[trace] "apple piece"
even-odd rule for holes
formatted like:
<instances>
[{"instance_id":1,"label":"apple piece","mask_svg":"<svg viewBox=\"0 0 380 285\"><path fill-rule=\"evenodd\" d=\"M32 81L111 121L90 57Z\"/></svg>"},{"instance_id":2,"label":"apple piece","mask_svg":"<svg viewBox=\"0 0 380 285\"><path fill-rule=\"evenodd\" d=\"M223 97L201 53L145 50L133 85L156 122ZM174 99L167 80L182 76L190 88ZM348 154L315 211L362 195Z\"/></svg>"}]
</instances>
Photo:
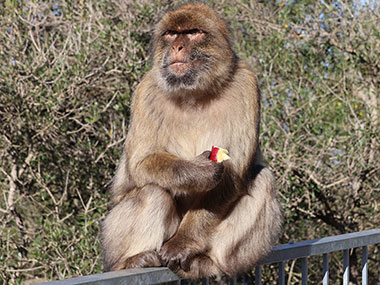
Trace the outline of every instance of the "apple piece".
<instances>
[{"instance_id":1,"label":"apple piece","mask_svg":"<svg viewBox=\"0 0 380 285\"><path fill-rule=\"evenodd\" d=\"M222 161L231 159L231 158L228 154L228 150L225 149L220 147L214 146L212 146L211 154L209 159L215 162L222 162Z\"/></svg>"}]
</instances>

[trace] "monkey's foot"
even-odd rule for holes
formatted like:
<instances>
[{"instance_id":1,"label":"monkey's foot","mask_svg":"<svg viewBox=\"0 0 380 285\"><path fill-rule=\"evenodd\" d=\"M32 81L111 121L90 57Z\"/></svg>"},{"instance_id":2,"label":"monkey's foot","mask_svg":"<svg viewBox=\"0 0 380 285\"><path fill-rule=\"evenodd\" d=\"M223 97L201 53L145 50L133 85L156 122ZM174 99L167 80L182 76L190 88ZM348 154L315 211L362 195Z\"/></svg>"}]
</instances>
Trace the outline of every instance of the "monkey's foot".
<instances>
[{"instance_id":1,"label":"monkey's foot","mask_svg":"<svg viewBox=\"0 0 380 285\"><path fill-rule=\"evenodd\" d=\"M175 272L179 268L185 271L189 271L190 269L191 262L194 256L198 255L202 251L199 247L198 243L189 238L185 237L179 237L178 234L171 239L163 245L159 252L160 257L163 263Z\"/></svg>"},{"instance_id":2,"label":"monkey's foot","mask_svg":"<svg viewBox=\"0 0 380 285\"><path fill-rule=\"evenodd\" d=\"M153 250L149 251L142 252L138 254L128 258L125 260L121 269L134 268L155 267L163 266L162 265L160 259L158 255L157 251Z\"/></svg>"},{"instance_id":3,"label":"monkey's foot","mask_svg":"<svg viewBox=\"0 0 380 285\"><path fill-rule=\"evenodd\" d=\"M188 279L196 279L206 277L210 277L216 280L216 284L225 284L220 281L225 275L219 268L206 254L200 254L188 259L188 270L186 271L179 267L171 269L183 278Z\"/></svg>"}]
</instances>

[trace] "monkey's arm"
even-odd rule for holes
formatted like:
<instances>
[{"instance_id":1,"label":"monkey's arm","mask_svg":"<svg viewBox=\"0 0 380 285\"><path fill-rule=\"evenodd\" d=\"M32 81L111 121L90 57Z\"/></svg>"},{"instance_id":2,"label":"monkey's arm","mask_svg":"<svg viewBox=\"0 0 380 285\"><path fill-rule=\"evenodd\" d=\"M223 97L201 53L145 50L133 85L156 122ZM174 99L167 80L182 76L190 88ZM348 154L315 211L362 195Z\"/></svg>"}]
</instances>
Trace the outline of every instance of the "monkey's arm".
<instances>
[{"instance_id":1,"label":"monkey's arm","mask_svg":"<svg viewBox=\"0 0 380 285\"><path fill-rule=\"evenodd\" d=\"M153 153L149 154L134 166L134 178L137 186L143 186L152 183L160 186L173 192L174 194L179 193L203 192L213 189L221 180L223 174L224 168L223 164L214 162L209 159L210 151L205 151L205 152L191 160L185 160L171 154L164 152Z\"/></svg>"}]
</instances>

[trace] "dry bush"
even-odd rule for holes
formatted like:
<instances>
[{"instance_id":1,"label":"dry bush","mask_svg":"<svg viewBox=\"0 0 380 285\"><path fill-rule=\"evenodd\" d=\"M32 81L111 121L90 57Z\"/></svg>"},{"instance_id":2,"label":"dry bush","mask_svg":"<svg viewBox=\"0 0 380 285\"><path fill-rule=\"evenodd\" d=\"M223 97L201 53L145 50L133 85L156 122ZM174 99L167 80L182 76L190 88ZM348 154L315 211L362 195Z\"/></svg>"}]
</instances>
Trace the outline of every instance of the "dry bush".
<instances>
[{"instance_id":1,"label":"dry bush","mask_svg":"<svg viewBox=\"0 0 380 285\"><path fill-rule=\"evenodd\" d=\"M143 1L130 4L120 1L6 1L1 12L0 63L2 67L0 80L1 90L0 109L1 127L0 134L1 156L0 175L2 197L1 202L1 252L0 279L13 282L38 276L50 279L100 272L100 257L98 237L99 224L107 208L106 184L110 181L118 159L128 123L130 95L147 67L150 27L157 17L154 10Z\"/></svg>"},{"instance_id":2,"label":"dry bush","mask_svg":"<svg viewBox=\"0 0 380 285\"><path fill-rule=\"evenodd\" d=\"M99 224L107 209L107 186L114 172L128 126L130 96L143 74L149 67L149 44L152 24L174 1L123 1L119 0L65 1L8 1L1 1L0 23L0 187L2 194L0 201L0 277L4 282L17 283L34 278L57 279L100 272ZM276 175L285 216L283 241L308 239L378 227L380 220L379 210L380 192L379 82L380 64L379 5L374 2L365 7L350 1L226 1L210 4L219 11L230 25L235 39L235 49L257 72L263 96L261 142L269 165ZM298 284L300 271L298 263L288 263L289 284ZM309 272L311 282L319 280L320 261L313 259ZM356 283L359 270L357 252L351 253L352 279ZM339 254L330 261L337 269L340 265ZM339 269L332 273L332 280L339 283ZM267 282L271 284L275 276L269 272ZM370 257L380 254L370 247Z\"/></svg>"}]
</instances>

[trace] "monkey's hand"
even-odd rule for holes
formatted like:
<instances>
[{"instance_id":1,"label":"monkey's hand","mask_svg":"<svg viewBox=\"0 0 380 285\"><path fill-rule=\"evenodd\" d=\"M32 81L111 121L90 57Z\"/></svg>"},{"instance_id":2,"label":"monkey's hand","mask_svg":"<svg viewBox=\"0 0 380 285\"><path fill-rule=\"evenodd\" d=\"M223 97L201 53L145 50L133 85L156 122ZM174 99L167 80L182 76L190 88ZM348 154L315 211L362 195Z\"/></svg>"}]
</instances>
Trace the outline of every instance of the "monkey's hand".
<instances>
[{"instance_id":1,"label":"monkey's hand","mask_svg":"<svg viewBox=\"0 0 380 285\"><path fill-rule=\"evenodd\" d=\"M206 151L190 160L182 159L174 155L164 152L152 153L148 155L135 166L135 171L131 170L136 184L139 187L149 184L156 184L175 193L173 194L183 193L188 194L196 192L206 192L215 188L221 182L224 171L224 162L219 163L209 160L210 151Z\"/></svg>"},{"instance_id":2,"label":"monkey's hand","mask_svg":"<svg viewBox=\"0 0 380 285\"><path fill-rule=\"evenodd\" d=\"M200 253L206 250L200 247L200 243L189 237L177 234L164 244L161 248L159 252L162 264L165 265L175 272L180 268L185 271L189 271L192 259Z\"/></svg>"},{"instance_id":3,"label":"monkey's hand","mask_svg":"<svg viewBox=\"0 0 380 285\"><path fill-rule=\"evenodd\" d=\"M196 183L199 184L199 189L204 191L208 191L213 189L221 182L224 171L224 163L217 163L209 159L210 155L211 155L211 151L204 151L203 153L197 156L191 161L197 170Z\"/></svg>"}]
</instances>

